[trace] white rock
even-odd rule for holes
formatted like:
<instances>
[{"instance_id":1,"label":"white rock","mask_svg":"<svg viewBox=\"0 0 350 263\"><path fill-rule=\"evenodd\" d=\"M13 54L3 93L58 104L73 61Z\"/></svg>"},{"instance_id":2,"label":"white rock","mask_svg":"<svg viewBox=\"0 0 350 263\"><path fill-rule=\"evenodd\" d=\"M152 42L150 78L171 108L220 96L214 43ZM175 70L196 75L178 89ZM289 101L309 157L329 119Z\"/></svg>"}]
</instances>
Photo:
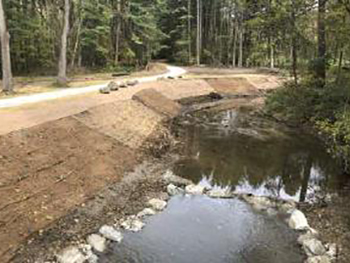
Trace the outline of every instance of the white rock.
<instances>
[{"instance_id":1,"label":"white rock","mask_svg":"<svg viewBox=\"0 0 350 263\"><path fill-rule=\"evenodd\" d=\"M121 233L122 232L117 231L114 227L106 225L105 225L100 228L99 233L107 239L120 243L122 241L123 237Z\"/></svg>"},{"instance_id":2,"label":"white rock","mask_svg":"<svg viewBox=\"0 0 350 263\"><path fill-rule=\"evenodd\" d=\"M155 215L156 213L153 209L149 208L145 208L145 209L138 213L137 216L137 217L142 218L142 217Z\"/></svg>"},{"instance_id":3,"label":"white rock","mask_svg":"<svg viewBox=\"0 0 350 263\"><path fill-rule=\"evenodd\" d=\"M232 196L232 194L229 188L216 188L218 189L213 189L208 192L207 195L212 198L231 198Z\"/></svg>"},{"instance_id":4,"label":"white rock","mask_svg":"<svg viewBox=\"0 0 350 263\"><path fill-rule=\"evenodd\" d=\"M182 188L178 187L173 184L169 184L167 187L167 191L170 196L179 195L183 194L184 192L184 190Z\"/></svg>"},{"instance_id":5,"label":"white rock","mask_svg":"<svg viewBox=\"0 0 350 263\"><path fill-rule=\"evenodd\" d=\"M288 223L291 228L297 230L304 230L309 228L309 226L307 220L305 216L300 210L296 209L294 209L291 215Z\"/></svg>"},{"instance_id":6,"label":"white rock","mask_svg":"<svg viewBox=\"0 0 350 263\"><path fill-rule=\"evenodd\" d=\"M121 223L121 225L124 229L129 230L133 232L137 232L142 230L142 228L146 225L143 222L134 216L132 217L130 217Z\"/></svg>"},{"instance_id":7,"label":"white rock","mask_svg":"<svg viewBox=\"0 0 350 263\"><path fill-rule=\"evenodd\" d=\"M268 208L266 212L267 212L268 215L272 217L272 216L276 216L277 215L277 211L276 210L272 208Z\"/></svg>"},{"instance_id":8,"label":"white rock","mask_svg":"<svg viewBox=\"0 0 350 263\"><path fill-rule=\"evenodd\" d=\"M164 210L167 205L167 202L159 199L152 199L148 201L148 203L153 209L157 211L161 211Z\"/></svg>"},{"instance_id":9,"label":"white rock","mask_svg":"<svg viewBox=\"0 0 350 263\"><path fill-rule=\"evenodd\" d=\"M326 253L330 258L331 259L335 259L337 256L338 251L337 246L337 244L333 243L331 244L326 244L325 246L327 251Z\"/></svg>"},{"instance_id":10,"label":"white rock","mask_svg":"<svg viewBox=\"0 0 350 263\"><path fill-rule=\"evenodd\" d=\"M301 235L300 235L297 240L298 243L302 246L303 246L304 242L308 240L314 239L316 237L313 234L309 233Z\"/></svg>"},{"instance_id":11,"label":"white rock","mask_svg":"<svg viewBox=\"0 0 350 263\"><path fill-rule=\"evenodd\" d=\"M76 247L69 247L65 249L61 252L61 253L57 255L57 259L59 263L84 263L87 259L85 255Z\"/></svg>"},{"instance_id":12,"label":"white rock","mask_svg":"<svg viewBox=\"0 0 350 263\"><path fill-rule=\"evenodd\" d=\"M283 213L288 213L293 211L296 207L295 203L289 202L288 202L281 204L279 207L279 211Z\"/></svg>"},{"instance_id":13,"label":"white rock","mask_svg":"<svg viewBox=\"0 0 350 263\"><path fill-rule=\"evenodd\" d=\"M93 234L89 236L88 236L87 240L88 244L90 244L94 250L98 251L99 252L103 252L105 250L106 244L106 239L103 237L97 234Z\"/></svg>"},{"instance_id":14,"label":"white rock","mask_svg":"<svg viewBox=\"0 0 350 263\"><path fill-rule=\"evenodd\" d=\"M186 193L194 195L200 195L204 193L205 187L200 185L196 185L190 184L192 185L187 185L185 189L186 191Z\"/></svg>"},{"instance_id":15,"label":"white rock","mask_svg":"<svg viewBox=\"0 0 350 263\"><path fill-rule=\"evenodd\" d=\"M320 256L325 254L326 252L326 250L321 241L318 240L314 238L314 239L305 240L303 243L303 247L305 252L308 256Z\"/></svg>"},{"instance_id":16,"label":"white rock","mask_svg":"<svg viewBox=\"0 0 350 263\"><path fill-rule=\"evenodd\" d=\"M304 262L307 263L330 263L331 261L329 257L325 256L312 256L314 257L310 257Z\"/></svg>"}]
</instances>

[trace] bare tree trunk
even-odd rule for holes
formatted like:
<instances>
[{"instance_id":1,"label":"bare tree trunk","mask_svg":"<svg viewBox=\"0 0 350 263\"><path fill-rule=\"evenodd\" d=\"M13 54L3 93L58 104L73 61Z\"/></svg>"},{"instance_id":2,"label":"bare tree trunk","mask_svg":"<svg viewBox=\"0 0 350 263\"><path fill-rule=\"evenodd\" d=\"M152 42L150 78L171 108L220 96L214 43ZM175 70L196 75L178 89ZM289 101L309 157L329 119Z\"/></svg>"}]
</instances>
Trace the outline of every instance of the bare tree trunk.
<instances>
[{"instance_id":1,"label":"bare tree trunk","mask_svg":"<svg viewBox=\"0 0 350 263\"><path fill-rule=\"evenodd\" d=\"M117 24L116 33L115 50L115 65L118 65L119 63L120 44L121 24L122 21L121 16L121 0L117 2Z\"/></svg>"},{"instance_id":2,"label":"bare tree trunk","mask_svg":"<svg viewBox=\"0 0 350 263\"><path fill-rule=\"evenodd\" d=\"M297 49L296 29L295 27L296 22L295 7L295 0L292 0L292 4L291 21L292 39L291 47L292 65L292 73L294 80L296 87L298 83L297 64L298 58Z\"/></svg>"},{"instance_id":3,"label":"bare tree trunk","mask_svg":"<svg viewBox=\"0 0 350 263\"><path fill-rule=\"evenodd\" d=\"M235 27L234 38L232 58L232 66L235 67L236 67L236 55L237 47L238 31L238 27L236 23Z\"/></svg>"},{"instance_id":4,"label":"bare tree trunk","mask_svg":"<svg viewBox=\"0 0 350 263\"><path fill-rule=\"evenodd\" d=\"M239 34L239 54L238 67L243 67L243 29L244 31L243 26L241 26Z\"/></svg>"},{"instance_id":5,"label":"bare tree trunk","mask_svg":"<svg viewBox=\"0 0 350 263\"><path fill-rule=\"evenodd\" d=\"M200 41L201 35L201 24L200 9L201 3L200 5L200 0L197 0L197 52L196 56L197 60L197 64L199 67L200 63L200 59L201 45L201 39Z\"/></svg>"},{"instance_id":6,"label":"bare tree trunk","mask_svg":"<svg viewBox=\"0 0 350 263\"><path fill-rule=\"evenodd\" d=\"M274 45L272 40L270 43L270 68L273 69L274 69L275 65L275 50Z\"/></svg>"},{"instance_id":7,"label":"bare tree trunk","mask_svg":"<svg viewBox=\"0 0 350 263\"><path fill-rule=\"evenodd\" d=\"M11 65L10 50L10 37L9 33L7 29L4 10L2 0L0 0L0 25L1 43L2 65L2 76L3 92L7 93L11 93L13 92L12 73Z\"/></svg>"},{"instance_id":8,"label":"bare tree trunk","mask_svg":"<svg viewBox=\"0 0 350 263\"><path fill-rule=\"evenodd\" d=\"M191 43L192 45L191 40L191 0L188 0L188 56L189 62L188 60L189 66L192 62L192 54Z\"/></svg>"},{"instance_id":9,"label":"bare tree trunk","mask_svg":"<svg viewBox=\"0 0 350 263\"><path fill-rule=\"evenodd\" d=\"M79 47L80 41L80 34L81 30L82 18L81 19L80 17L77 31L77 35L75 43L73 52L72 56L71 65L71 69L74 69L76 57Z\"/></svg>"},{"instance_id":10,"label":"bare tree trunk","mask_svg":"<svg viewBox=\"0 0 350 263\"><path fill-rule=\"evenodd\" d=\"M316 74L320 82L320 85L323 86L325 85L326 75L326 28L325 24L326 4L327 0L318 0L318 53L319 65L317 65L317 70Z\"/></svg>"},{"instance_id":11,"label":"bare tree trunk","mask_svg":"<svg viewBox=\"0 0 350 263\"><path fill-rule=\"evenodd\" d=\"M64 0L65 4L64 13L64 24L62 33L61 38L61 48L59 62L58 68L59 67L58 77L57 81L60 86L66 86L67 84L67 74L66 76L67 68L67 39L69 30L69 26L70 6L70 0Z\"/></svg>"}]
</instances>

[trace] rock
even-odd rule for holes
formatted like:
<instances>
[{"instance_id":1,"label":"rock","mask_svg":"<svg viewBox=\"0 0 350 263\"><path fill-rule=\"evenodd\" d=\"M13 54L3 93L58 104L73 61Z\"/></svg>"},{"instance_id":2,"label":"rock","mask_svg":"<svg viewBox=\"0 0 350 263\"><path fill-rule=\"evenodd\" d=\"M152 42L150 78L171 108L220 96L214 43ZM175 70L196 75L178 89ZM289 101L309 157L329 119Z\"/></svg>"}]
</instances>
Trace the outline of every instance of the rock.
<instances>
[{"instance_id":1,"label":"rock","mask_svg":"<svg viewBox=\"0 0 350 263\"><path fill-rule=\"evenodd\" d=\"M179 195L183 194L184 192L184 190L182 188L178 187L173 184L169 184L167 187L167 191L170 196Z\"/></svg>"},{"instance_id":2,"label":"rock","mask_svg":"<svg viewBox=\"0 0 350 263\"><path fill-rule=\"evenodd\" d=\"M137 80L130 80L126 82L126 85L129 86L135 86L140 82Z\"/></svg>"},{"instance_id":3,"label":"rock","mask_svg":"<svg viewBox=\"0 0 350 263\"><path fill-rule=\"evenodd\" d=\"M213 189L208 192L207 195L212 198L232 198L233 195L232 194L231 190L228 188L215 188L217 189Z\"/></svg>"},{"instance_id":4,"label":"rock","mask_svg":"<svg viewBox=\"0 0 350 263\"><path fill-rule=\"evenodd\" d=\"M291 228L297 230L304 230L309 228L309 226L307 220L305 216L300 210L296 209L292 212L288 223L290 227Z\"/></svg>"},{"instance_id":5,"label":"rock","mask_svg":"<svg viewBox=\"0 0 350 263\"><path fill-rule=\"evenodd\" d=\"M303 243L303 247L305 252L308 256L320 256L325 254L326 252L326 250L322 243L318 240L314 238L313 239L309 239L304 241Z\"/></svg>"},{"instance_id":6,"label":"rock","mask_svg":"<svg viewBox=\"0 0 350 263\"><path fill-rule=\"evenodd\" d=\"M120 88L127 88L128 86L125 82L121 82L119 85Z\"/></svg>"},{"instance_id":7,"label":"rock","mask_svg":"<svg viewBox=\"0 0 350 263\"><path fill-rule=\"evenodd\" d=\"M100 88L100 90L99 90L101 94L110 94L111 90L110 90L109 86L104 87Z\"/></svg>"},{"instance_id":8,"label":"rock","mask_svg":"<svg viewBox=\"0 0 350 263\"><path fill-rule=\"evenodd\" d=\"M174 174L172 171L168 170L163 175L163 179L169 184L173 184L180 187L185 186L192 184L193 184L191 180L185 179Z\"/></svg>"},{"instance_id":9,"label":"rock","mask_svg":"<svg viewBox=\"0 0 350 263\"><path fill-rule=\"evenodd\" d=\"M112 83L111 81L108 85L109 90L112 91L117 91L119 88L118 84L112 81Z\"/></svg>"},{"instance_id":10,"label":"rock","mask_svg":"<svg viewBox=\"0 0 350 263\"><path fill-rule=\"evenodd\" d=\"M300 235L297 240L298 243L302 246L303 246L304 242L308 240L314 239L316 237L313 234L309 233L301 235Z\"/></svg>"},{"instance_id":11,"label":"rock","mask_svg":"<svg viewBox=\"0 0 350 263\"><path fill-rule=\"evenodd\" d=\"M114 227L106 225L105 225L100 228L99 233L107 239L120 243L122 241L123 237L121 233L122 232L117 231Z\"/></svg>"},{"instance_id":12,"label":"rock","mask_svg":"<svg viewBox=\"0 0 350 263\"><path fill-rule=\"evenodd\" d=\"M153 209L157 211L161 211L164 210L167 205L167 202L159 199L154 199L156 198L149 200L148 203Z\"/></svg>"},{"instance_id":13,"label":"rock","mask_svg":"<svg viewBox=\"0 0 350 263\"><path fill-rule=\"evenodd\" d=\"M267 212L268 216L272 216L270 217L275 216L279 213L273 208L269 208L266 210L266 214Z\"/></svg>"},{"instance_id":14,"label":"rock","mask_svg":"<svg viewBox=\"0 0 350 263\"><path fill-rule=\"evenodd\" d=\"M296 209L296 207L295 203L290 202L286 202L282 204L280 204L278 208L281 213L289 213L295 209Z\"/></svg>"},{"instance_id":15,"label":"rock","mask_svg":"<svg viewBox=\"0 0 350 263\"><path fill-rule=\"evenodd\" d=\"M331 244L326 244L325 246L327 251L326 254L331 260L335 259L337 257L338 251L337 244L333 243Z\"/></svg>"},{"instance_id":16,"label":"rock","mask_svg":"<svg viewBox=\"0 0 350 263\"><path fill-rule=\"evenodd\" d=\"M59 263L84 263L87 259L87 257L80 251L78 247L69 247L65 249L61 252L61 253L57 255L57 259Z\"/></svg>"},{"instance_id":17,"label":"rock","mask_svg":"<svg viewBox=\"0 0 350 263\"><path fill-rule=\"evenodd\" d=\"M142 230L142 229L145 225L144 223L135 216L132 216L130 217L121 223L121 225L124 229L129 230L133 232L137 232Z\"/></svg>"},{"instance_id":18,"label":"rock","mask_svg":"<svg viewBox=\"0 0 350 263\"><path fill-rule=\"evenodd\" d=\"M331 261L329 257L325 256L312 256L314 257L310 257L304 262L307 263L330 263Z\"/></svg>"},{"instance_id":19,"label":"rock","mask_svg":"<svg viewBox=\"0 0 350 263\"><path fill-rule=\"evenodd\" d=\"M149 208L145 208L145 209L138 213L137 216L137 217L141 218L147 216L155 215L156 213L153 209Z\"/></svg>"},{"instance_id":20,"label":"rock","mask_svg":"<svg viewBox=\"0 0 350 263\"><path fill-rule=\"evenodd\" d=\"M192 185L187 185L185 189L186 191L186 193L194 195L200 195L204 193L205 188L204 186L191 184Z\"/></svg>"},{"instance_id":21,"label":"rock","mask_svg":"<svg viewBox=\"0 0 350 263\"><path fill-rule=\"evenodd\" d=\"M176 78L173 76L168 76L168 79L172 79L172 80Z\"/></svg>"},{"instance_id":22,"label":"rock","mask_svg":"<svg viewBox=\"0 0 350 263\"><path fill-rule=\"evenodd\" d=\"M105 250L105 246L106 240L105 238L97 234L93 234L89 236L88 235L87 241L90 246L95 250L99 252L103 252Z\"/></svg>"}]
</instances>

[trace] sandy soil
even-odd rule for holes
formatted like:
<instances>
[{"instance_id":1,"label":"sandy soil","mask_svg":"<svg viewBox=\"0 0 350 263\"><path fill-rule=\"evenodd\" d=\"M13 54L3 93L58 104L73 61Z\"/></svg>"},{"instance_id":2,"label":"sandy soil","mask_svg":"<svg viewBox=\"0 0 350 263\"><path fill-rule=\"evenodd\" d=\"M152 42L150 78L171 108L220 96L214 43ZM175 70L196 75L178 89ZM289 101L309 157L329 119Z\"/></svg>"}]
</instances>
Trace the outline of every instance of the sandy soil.
<instances>
[{"instance_id":1,"label":"sandy soil","mask_svg":"<svg viewBox=\"0 0 350 263\"><path fill-rule=\"evenodd\" d=\"M2 197L0 201L0 252L1 262L6 262L15 254L14 262L31 262L29 255L35 257L40 250L43 254L51 243L59 246L91 231L106 220L128 213L129 208L133 213L154 189L158 188L156 181L141 179L128 187L122 188L123 181L128 179L129 173L143 160L149 160L153 158L149 153L142 150L154 147L161 150L168 150L166 140L172 140L167 135L163 123L168 119L165 113L178 106L168 107L169 99L174 100L205 95L221 90L211 86L209 82L199 79L186 79L182 80L165 80L152 83L147 83L118 91L109 95L93 94L31 105L9 110L1 110L0 143L0 192ZM151 87L165 98L157 100L152 96L136 101L131 99L136 93ZM86 204L92 197L95 201L94 209L78 209L82 204ZM228 91L237 89L235 82L228 80L230 84L224 89ZM95 195L100 191L106 191L114 197L108 198L104 195ZM102 206L100 199L107 199L111 201ZM156 161L160 165L167 162L164 158ZM116 192L111 193L108 189L112 187ZM159 152L158 157L163 156L163 152ZM17 251L19 244L24 245ZM244 88L238 87L245 93Z\"/></svg>"}]
</instances>

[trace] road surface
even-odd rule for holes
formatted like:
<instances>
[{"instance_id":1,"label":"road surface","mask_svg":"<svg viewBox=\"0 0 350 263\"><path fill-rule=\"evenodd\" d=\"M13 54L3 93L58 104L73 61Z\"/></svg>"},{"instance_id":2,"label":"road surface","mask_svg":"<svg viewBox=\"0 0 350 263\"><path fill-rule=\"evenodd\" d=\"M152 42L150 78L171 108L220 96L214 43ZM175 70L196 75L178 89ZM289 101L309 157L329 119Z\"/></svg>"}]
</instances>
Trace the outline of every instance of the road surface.
<instances>
[{"instance_id":1,"label":"road surface","mask_svg":"<svg viewBox=\"0 0 350 263\"><path fill-rule=\"evenodd\" d=\"M40 102L77 95L79 95L91 92L97 91L101 88L107 85L109 83L104 83L106 84L102 84L85 87L73 88L69 88L61 89L57 91L47 92L36 94L22 96L13 98L3 99L0 100L0 108L9 108L21 106L27 104L35 103ZM186 70L179 67L171 66L167 66L167 72L163 74L152 76L147 77L133 78L133 80L137 80L141 83L151 82L155 81L159 78L177 77L186 73Z\"/></svg>"}]
</instances>

